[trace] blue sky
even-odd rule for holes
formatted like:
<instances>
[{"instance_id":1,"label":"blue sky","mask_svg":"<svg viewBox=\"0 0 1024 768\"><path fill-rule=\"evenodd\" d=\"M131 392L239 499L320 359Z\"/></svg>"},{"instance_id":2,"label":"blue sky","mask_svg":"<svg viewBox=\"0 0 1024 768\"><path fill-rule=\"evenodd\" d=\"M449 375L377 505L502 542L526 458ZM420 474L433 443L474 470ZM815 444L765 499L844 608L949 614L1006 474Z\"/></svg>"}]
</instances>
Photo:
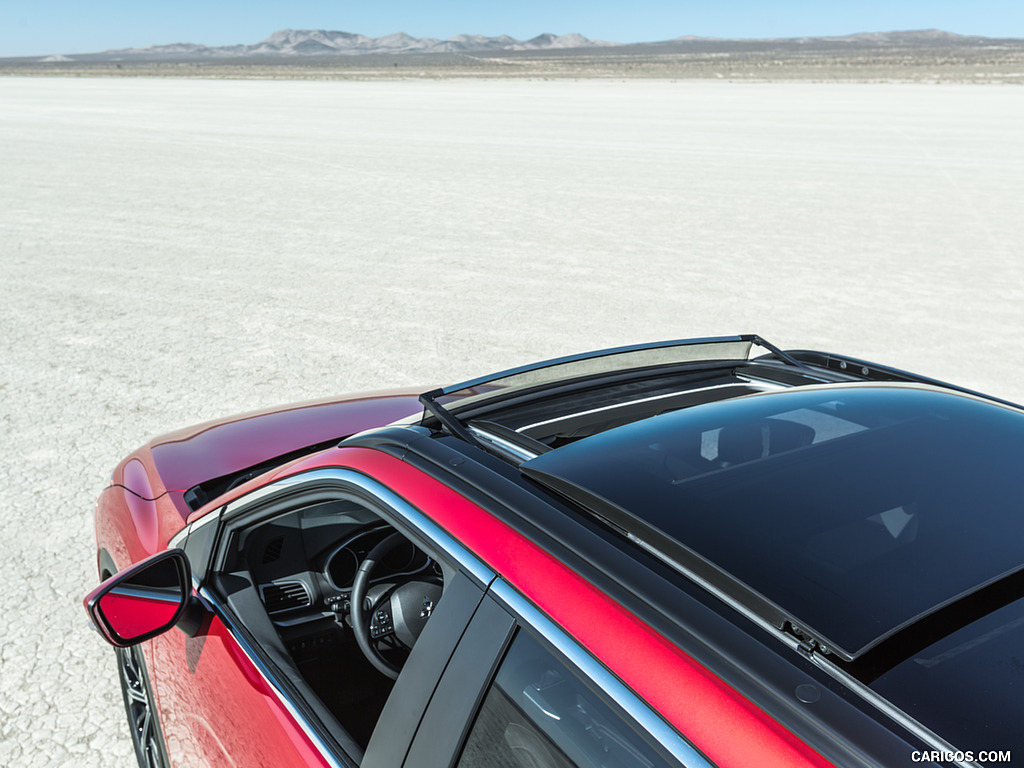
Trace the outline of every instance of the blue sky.
<instances>
[{"instance_id":1,"label":"blue sky","mask_svg":"<svg viewBox=\"0 0 1024 768\"><path fill-rule=\"evenodd\" d=\"M353 2L346 0L95 0L3 0L0 4L0 57L85 52L177 42L217 45L257 42L279 29L332 29L378 36L401 31L420 37L446 38L462 33L507 34L523 40L544 32L559 34L578 32L590 38L622 42L657 41L685 35L750 38L848 34L858 32L936 28L961 34L1024 38L1024 0L686 0L563 0L518 0L514 3L495 3L484 0Z\"/></svg>"}]
</instances>

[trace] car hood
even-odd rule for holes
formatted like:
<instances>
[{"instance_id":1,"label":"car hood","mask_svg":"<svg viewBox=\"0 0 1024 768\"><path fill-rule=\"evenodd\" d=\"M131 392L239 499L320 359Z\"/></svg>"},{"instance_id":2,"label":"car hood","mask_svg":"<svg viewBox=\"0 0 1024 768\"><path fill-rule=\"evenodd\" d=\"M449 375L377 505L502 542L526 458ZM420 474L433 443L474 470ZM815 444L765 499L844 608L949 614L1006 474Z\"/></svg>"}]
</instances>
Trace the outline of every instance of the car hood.
<instances>
[{"instance_id":1,"label":"car hood","mask_svg":"<svg viewBox=\"0 0 1024 768\"><path fill-rule=\"evenodd\" d=\"M241 471L306 447L344 438L361 431L385 425L414 414L421 409L417 396L422 389L411 390L390 390L355 394L350 396L299 403L256 411L200 424L160 436L146 446L163 487L174 495L177 506L183 492L199 483ZM183 518L191 512L181 501Z\"/></svg>"}]
</instances>

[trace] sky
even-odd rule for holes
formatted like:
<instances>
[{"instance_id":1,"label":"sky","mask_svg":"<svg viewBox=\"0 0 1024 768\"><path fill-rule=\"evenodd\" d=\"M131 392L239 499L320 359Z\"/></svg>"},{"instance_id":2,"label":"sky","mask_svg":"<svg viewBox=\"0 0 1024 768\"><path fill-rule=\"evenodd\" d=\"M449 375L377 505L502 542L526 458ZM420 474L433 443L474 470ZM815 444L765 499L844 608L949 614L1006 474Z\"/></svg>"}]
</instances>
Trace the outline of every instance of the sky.
<instances>
[{"instance_id":1,"label":"sky","mask_svg":"<svg viewBox=\"0 0 1024 768\"><path fill-rule=\"evenodd\" d=\"M375 37L397 32L442 39L465 33L528 39L545 32L557 34L579 33L591 39L618 42L650 42L688 35L734 38L798 37L916 29L940 29L958 34L1024 38L1024 0L665 0L518 0L514 4L479 0L391 0L382 3L342 0L111 0L0 0L0 57L79 53L180 42L216 45L256 43L281 28L340 30Z\"/></svg>"}]
</instances>

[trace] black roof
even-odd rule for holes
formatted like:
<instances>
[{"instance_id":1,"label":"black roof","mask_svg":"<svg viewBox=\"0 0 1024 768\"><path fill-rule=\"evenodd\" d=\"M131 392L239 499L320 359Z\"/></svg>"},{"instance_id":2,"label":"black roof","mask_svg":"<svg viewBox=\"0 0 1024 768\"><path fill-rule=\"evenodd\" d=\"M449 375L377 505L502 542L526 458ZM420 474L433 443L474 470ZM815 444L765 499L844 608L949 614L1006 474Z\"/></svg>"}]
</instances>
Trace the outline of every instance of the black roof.
<instances>
[{"instance_id":1,"label":"black roof","mask_svg":"<svg viewBox=\"0 0 1024 768\"><path fill-rule=\"evenodd\" d=\"M426 394L424 422L442 442L471 457L482 447L520 490L487 492L507 502L526 491L592 519L638 558L653 558L727 609L721 616L745 616L929 744L970 749L1024 747L1016 722L1024 676L1017 654L1024 631L1024 521L1017 466L1024 453L1024 411L1012 404L899 370L828 353L779 350L753 335L618 348L536 364ZM561 527L521 499L512 505L541 529ZM564 531L556 536L563 554L575 559L573 535ZM491 484L485 472L470 484L481 491ZM634 583L647 600L659 601L640 580ZM751 359L753 345L765 347L769 354ZM627 573L618 564L611 585Z\"/></svg>"},{"instance_id":2,"label":"black roof","mask_svg":"<svg viewBox=\"0 0 1024 768\"><path fill-rule=\"evenodd\" d=\"M531 477L545 481L699 576L782 629L787 621L819 644L851 661L925 616L1023 568L1024 513L1019 499L1019 462L1024 453L1024 413L977 399L924 387L868 384L818 386L759 394L691 407L620 426L535 457L520 467Z\"/></svg>"}]
</instances>

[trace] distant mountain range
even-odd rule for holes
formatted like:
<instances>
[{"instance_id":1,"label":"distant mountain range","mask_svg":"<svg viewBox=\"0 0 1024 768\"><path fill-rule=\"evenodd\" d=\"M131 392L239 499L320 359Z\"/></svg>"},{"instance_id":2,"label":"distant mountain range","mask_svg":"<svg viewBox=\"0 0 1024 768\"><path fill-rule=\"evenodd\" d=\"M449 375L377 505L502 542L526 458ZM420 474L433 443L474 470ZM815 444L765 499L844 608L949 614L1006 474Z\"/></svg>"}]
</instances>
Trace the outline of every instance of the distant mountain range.
<instances>
[{"instance_id":1,"label":"distant mountain range","mask_svg":"<svg viewBox=\"0 0 1024 768\"><path fill-rule=\"evenodd\" d=\"M526 41L520 41L506 35L495 37L464 34L446 40L413 37L402 32L380 37L371 37L342 31L285 29L278 31L259 43L213 47L189 43L181 43L108 51L103 55L125 57L198 57L207 58L348 55L373 54L432 53L469 53L480 52L557 50L615 45L611 43L590 40L578 34L561 35L543 34Z\"/></svg>"},{"instance_id":2,"label":"distant mountain range","mask_svg":"<svg viewBox=\"0 0 1024 768\"><path fill-rule=\"evenodd\" d=\"M556 52L564 54L584 49L620 50L634 52L648 48L653 52L681 48L736 45L787 46L814 44L842 47L968 45L984 43L988 38L962 36L938 30L930 30L856 34L838 37L796 38L765 40L729 40L688 36L650 43L617 43L591 40L579 34L556 35L543 34L523 42L506 35L495 37L465 34L445 40L413 37L404 33L397 33L377 38L341 31L287 29L278 31L258 43L214 47L191 43L180 43L114 50L97 53L47 57L51 61L94 60L134 60L263 58L382 54L499 54L503 52Z\"/></svg>"}]
</instances>

